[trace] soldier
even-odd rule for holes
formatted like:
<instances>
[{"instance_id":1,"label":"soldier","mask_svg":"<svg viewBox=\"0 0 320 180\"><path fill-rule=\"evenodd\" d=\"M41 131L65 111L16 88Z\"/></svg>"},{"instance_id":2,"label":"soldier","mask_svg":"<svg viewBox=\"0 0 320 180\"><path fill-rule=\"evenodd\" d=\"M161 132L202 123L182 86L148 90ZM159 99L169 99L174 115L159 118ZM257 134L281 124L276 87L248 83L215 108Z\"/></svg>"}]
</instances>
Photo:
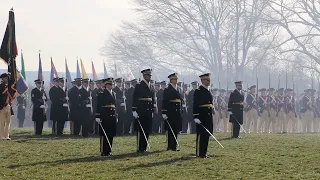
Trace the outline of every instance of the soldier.
<instances>
[{"instance_id":1,"label":"soldier","mask_svg":"<svg viewBox=\"0 0 320 180\"><path fill-rule=\"evenodd\" d=\"M118 120L117 131L117 135L121 135L125 132L124 131L125 112L126 112L124 101L124 91L122 87L123 78L117 78L116 80L115 78L116 85L113 90L115 92L116 96L117 108Z\"/></svg>"},{"instance_id":2,"label":"soldier","mask_svg":"<svg viewBox=\"0 0 320 180\"><path fill-rule=\"evenodd\" d=\"M136 85L133 95L132 113L134 118L135 118L135 130L137 133L137 148L138 148L137 152L140 153L145 153L148 143L149 133L152 127L152 118L155 105L155 102L153 88L150 83L151 78L152 74L151 75L152 70L150 69L146 69L140 72L143 74L143 79L140 83Z\"/></svg>"},{"instance_id":3,"label":"soldier","mask_svg":"<svg viewBox=\"0 0 320 180\"><path fill-rule=\"evenodd\" d=\"M318 95L317 99L315 101L315 117L313 121L313 132L318 133L320 129L319 130L320 126L319 128L320 116L320 91L317 92Z\"/></svg>"},{"instance_id":4,"label":"soldier","mask_svg":"<svg viewBox=\"0 0 320 180\"><path fill-rule=\"evenodd\" d=\"M293 95L293 89L286 89L287 93L285 97L285 107L286 119L287 117L286 123L283 124L283 126L285 126L291 121L292 129L292 133L296 133L297 132L298 124L296 111L295 106L295 99ZM289 128L285 127L284 129L288 129Z\"/></svg>"},{"instance_id":5,"label":"soldier","mask_svg":"<svg viewBox=\"0 0 320 180\"><path fill-rule=\"evenodd\" d=\"M96 121L103 126L99 128L100 142L100 148L101 156L112 156L112 148L113 140L114 136L116 136L117 117L116 110L116 96L112 89L114 83L113 78L108 78L103 80L103 83L105 83L105 88L103 91L99 91L97 102Z\"/></svg>"},{"instance_id":6,"label":"soldier","mask_svg":"<svg viewBox=\"0 0 320 180\"><path fill-rule=\"evenodd\" d=\"M191 83L192 87L192 88L188 94L187 98L188 106L188 117L190 124L190 132L193 134L197 133L196 132L196 125L194 121L193 120L193 107L194 93L195 91L198 87L198 83L199 82L195 81Z\"/></svg>"},{"instance_id":7,"label":"soldier","mask_svg":"<svg viewBox=\"0 0 320 180\"><path fill-rule=\"evenodd\" d=\"M259 90L261 92L261 96L259 98L259 102L258 100L259 105L260 117L260 124L258 130L259 132L263 132L268 133L269 131L269 127L267 127L267 126L269 119L270 116L269 111L268 97L266 91L267 91L266 88L263 88Z\"/></svg>"},{"instance_id":8,"label":"soldier","mask_svg":"<svg viewBox=\"0 0 320 180\"><path fill-rule=\"evenodd\" d=\"M34 81L36 86L31 92L31 100L33 104L33 108L32 121L34 121L34 132L36 136L41 135L42 135L43 125L43 124L46 120L46 109L45 102L47 99L44 89L43 90L42 85L44 82L39 79L38 79Z\"/></svg>"},{"instance_id":9,"label":"soldier","mask_svg":"<svg viewBox=\"0 0 320 180\"><path fill-rule=\"evenodd\" d=\"M162 116L165 121L166 121L165 126L166 131L167 129L167 139L168 145L167 150L178 151L180 150L178 149L177 148L177 144L178 134L182 127L182 97L180 93L177 88L177 82L178 78L177 73L173 73L168 76L170 83L163 93L162 110Z\"/></svg>"},{"instance_id":10,"label":"soldier","mask_svg":"<svg viewBox=\"0 0 320 180\"><path fill-rule=\"evenodd\" d=\"M126 111L126 116L128 123L130 123L129 131L131 135L132 133L133 135L133 129L134 117L132 116L132 112L130 110L132 109L133 97L133 93L135 88L137 84L137 79L133 79L133 81L132 79L130 83L131 85L131 86L126 93L126 103L128 111ZM129 124L128 125L129 127Z\"/></svg>"},{"instance_id":11,"label":"soldier","mask_svg":"<svg viewBox=\"0 0 320 180\"><path fill-rule=\"evenodd\" d=\"M210 78L211 74L207 73L200 76L199 76L201 80L202 85L197 89L195 90L194 94L193 109L194 121L197 125L196 152L196 156L202 158L210 158L207 154L207 149L210 135L207 131L206 133L206 129L210 131L212 134L213 130L213 117L214 113L213 100L212 94L210 92L210 83L211 79Z\"/></svg>"},{"instance_id":12,"label":"soldier","mask_svg":"<svg viewBox=\"0 0 320 180\"><path fill-rule=\"evenodd\" d=\"M307 133L305 132L310 133L311 131L312 124L313 118L313 112L314 104L312 100L312 89L307 89L305 92L305 94L301 101L301 105L302 127L302 132Z\"/></svg>"},{"instance_id":13,"label":"soldier","mask_svg":"<svg viewBox=\"0 0 320 180\"><path fill-rule=\"evenodd\" d=\"M18 105L17 112L17 116L19 128L23 128L25 119L25 116L27 104L26 98L24 94L17 96L17 107Z\"/></svg>"},{"instance_id":14,"label":"soldier","mask_svg":"<svg viewBox=\"0 0 320 180\"><path fill-rule=\"evenodd\" d=\"M285 89L281 88L278 90L278 94L276 98L277 100L277 114L278 120L277 125L278 131L279 133L283 132L287 132L286 126L287 122L285 110L285 101L284 90Z\"/></svg>"},{"instance_id":15,"label":"soldier","mask_svg":"<svg viewBox=\"0 0 320 180\"><path fill-rule=\"evenodd\" d=\"M90 80L89 83L89 94L91 91L92 103L92 110L90 123L88 129L89 127L89 132L90 134L94 134L94 129L96 121L95 122L95 117L97 104L97 100L98 92L95 87L95 82L92 80Z\"/></svg>"},{"instance_id":16,"label":"soldier","mask_svg":"<svg viewBox=\"0 0 320 180\"><path fill-rule=\"evenodd\" d=\"M253 132L257 132L258 118L259 118L258 109L258 105L256 97L256 85L254 85L249 88L249 92L246 99L247 108L246 106L247 115L246 130L248 132L250 132L251 123L253 126Z\"/></svg>"},{"instance_id":17,"label":"soldier","mask_svg":"<svg viewBox=\"0 0 320 180\"><path fill-rule=\"evenodd\" d=\"M2 81L0 85L0 140L10 140L9 134L11 119L11 115L12 115L11 111L10 100L8 94L8 83L10 76L10 74L8 73L3 73L2 75L1 73L0 79L2 79Z\"/></svg>"},{"instance_id":18,"label":"soldier","mask_svg":"<svg viewBox=\"0 0 320 180\"><path fill-rule=\"evenodd\" d=\"M156 82L158 83L155 83L155 95L157 98L156 97L157 105L158 112L156 113L155 114L153 118L152 129L152 133L158 134L159 133L159 129L161 125L163 118L162 120L161 112L163 112L158 110L160 109L161 110L162 108L162 107L160 108L159 105L159 104L162 105L162 101L161 104L158 99L158 96L157 95L161 88L160 87L160 82Z\"/></svg>"},{"instance_id":19,"label":"soldier","mask_svg":"<svg viewBox=\"0 0 320 180\"><path fill-rule=\"evenodd\" d=\"M163 119L161 114L162 110L163 93L165 88L167 87L167 85L166 81L162 81L160 84L160 88L156 95L157 96L157 100L158 112L160 112L158 117L159 118L160 126L160 130L162 134L165 134L166 132L165 128L166 122L164 122L164 119Z\"/></svg>"},{"instance_id":20,"label":"soldier","mask_svg":"<svg viewBox=\"0 0 320 180\"><path fill-rule=\"evenodd\" d=\"M217 113L219 117L219 120L217 120L221 123L222 121L224 128L224 132L228 132L228 125L229 121L227 117L227 102L225 92L226 94L226 90L222 89L220 89L219 92L219 96L217 97L218 109L216 109Z\"/></svg>"},{"instance_id":21,"label":"soldier","mask_svg":"<svg viewBox=\"0 0 320 180\"><path fill-rule=\"evenodd\" d=\"M95 94L91 96L93 97L93 109L94 113L93 114L95 115L97 110L97 106L98 96L100 92L103 92L102 85L103 87L102 82L102 80L97 80L96 82L95 80L96 86L96 87L92 92L92 94ZM99 124L95 121L94 120L93 129L93 134L98 135L99 135Z\"/></svg>"},{"instance_id":22,"label":"soldier","mask_svg":"<svg viewBox=\"0 0 320 180\"><path fill-rule=\"evenodd\" d=\"M183 84L182 89L181 95L182 99L182 133L187 133L188 129L189 122L187 114L188 108L187 110L188 101L187 103L187 98L186 98L188 95L188 88L189 88L188 84Z\"/></svg>"},{"instance_id":23,"label":"soldier","mask_svg":"<svg viewBox=\"0 0 320 180\"><path fill-rule=\"evenodd\" d=\"M218 109L218 101L219 93L219 89L216 88L212 90L213 102L213 106L214 106L213 110L217 111ZM214 111L213 122L214 132L218 132L219 130L220 124L219 117L219 113L215 112Z\"/></svg>"},{"instance_id":24,"label":"soldier","mask_svg":"<svg viewBox=\"0 0 320 180\"><path fill-rule=\"evenodd\" d=\"M268 96L267 100L269 117L266 123L265 124L265 131L266 133L273 132L271 133L276 133L276 129L277 113L277 105L276 96L274 95L275 89L273 88L269 88L268 91Z\"/></svg>"},{"instance_id":25,"label":"soldier","mask_svg":"<svg viewBox=\"0 0 320 180\"><path fill-rule=\"evenodd\" d=\"M82 137L88 137L90 130L91 127L92 129L93 106L92 97L92 92L89 86L89 82L92 81L87 78L86 79L82 79L82 84L83 86L81 90L84 95L85 95L84 102L83 102L85 106L83 120L81 124L82 133Z\"/></svg>"},{"instance_id":26,"label":"soldier","mask_svg":"<svg viewBox=\"0 0 320 180\"><path fill-rule=\"evenodd\" d=\"M232 130L231 132L232 138L240 138L239 135L240 131L240 127L243 123L243 112L244 96L242 90L242 81L237 81L236 83L235 81L236 89L232 92L231 92L228 103L228 112L230 115L229 122L232 123Z\"/></svg>"},{"instance_id":27,"label":"soldier","mask_svg":"<svg viewBox=\"0 0 320 180\"><path fill-rule=\"evenodd\" d=\"M49 97L51 102L50 111L50 119L52 122L52 134L58 135L57 134L57 122L56 120L59 115L58 113L59 113L56 109L59 105L60 107L60 102L55 99L53 99L57 96L58 84L58 77L57 77L53 79L54 85L54 86L50 88L49 93ZM59 104L56 104L57 103Z\"/></svg>"}]
</instances>

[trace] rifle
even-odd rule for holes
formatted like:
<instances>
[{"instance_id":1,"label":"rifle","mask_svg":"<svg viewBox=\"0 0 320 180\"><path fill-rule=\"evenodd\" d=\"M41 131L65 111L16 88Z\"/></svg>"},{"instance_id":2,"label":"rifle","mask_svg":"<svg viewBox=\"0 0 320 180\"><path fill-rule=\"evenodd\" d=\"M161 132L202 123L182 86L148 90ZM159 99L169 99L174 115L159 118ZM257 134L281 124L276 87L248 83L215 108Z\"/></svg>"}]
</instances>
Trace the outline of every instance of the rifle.
<instances>
[{"instance_id":1,"label":"rifle","mask_svg":"<svg viewBox=\"0 0 320 180\"><path fill-rule=\"evenodd\" d=\"M41 88L39 89L41 89L43 104L44 106L43 111L43 115L46 115L46 110L47 112L46 108L47 108L45 101L45 97L46 99L44 92L43 83L44 85L44 83L41 79Z\"/></svg>"},{"instance_id":2,"label":"rifle","mask_svg":"<svg viewBox=\"0 0 320 180\"><path fill-rule=\"evenodd\" d=\"M188 91L184 92L183 88L185 84L184 83L184 78L183 80L183 85L182 89L183 93L183 108L185 108L186 113L188 113L186 101L186 92Z\"/></svg>"},{"instance_id":3,"label":"rifle","mask_svg":"<svg viewBox=\"0 0 320 180\"><path fill-rule=\"evenodd\" d=\"M125 83L123 78L122 80L122 85L123 89L122 87L123 96L124 110L125 113L127 108L126 106L126 102L125 89Z\"/></svg>"},{"instance_id":4,"label":"rifle","mask_svg":"<svg viewBox=\"0 0 320 180\"><path fill-rule=\"evenodd\" d=\"M67 97L68 97L68 93L67 82L67 77L65 80L65 87L66 99L68 111L69 113L70 111L69 101Z\"/></svg>"},{"instance_id":5,"label":"rifle","mask_svg":"<svg viewBox=\"0 0 320 180\"><path fill-rule=\"evenodd\" d=\"M158 110L157 97L157 93L155 88L156 86L156 81L154 81L154 96L155 106L155 110L157 114L159 113Z\"/></svg>"},{"instance_id":6,"label":"rifle","mask_svg":"<svg viewBox=\"0 0 320 180\"><path fill-rule=\"evenodd\" d=\"M257 87L256 98L256 102L258 114L259 117L260 115L259 100L259 92L258 94L259 90L259 84L257 72L256 73Z\"/></svg>"},{"instance_id":7,"label":"rifle","mask_svg":"<svg viewBox=\"0 0 320 180\"><path fill-rule=\"evenodd\" d=\"M296 108L295 95L295 84L293 75L293 71L292 73L292 77L293 89L293 108L296 119L298 117L296 112Z\"/></svg>"}]
</instances>

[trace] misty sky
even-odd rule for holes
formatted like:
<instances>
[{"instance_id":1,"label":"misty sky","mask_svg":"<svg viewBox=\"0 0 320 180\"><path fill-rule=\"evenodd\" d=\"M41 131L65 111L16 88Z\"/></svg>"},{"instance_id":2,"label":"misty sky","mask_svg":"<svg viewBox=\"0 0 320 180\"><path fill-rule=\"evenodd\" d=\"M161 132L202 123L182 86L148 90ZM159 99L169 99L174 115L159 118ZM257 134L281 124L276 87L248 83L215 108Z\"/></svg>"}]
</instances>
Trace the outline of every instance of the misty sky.
<instances>
[{"instance_id":1,"label":"misty sky","mask_svg":"<svg viewBox=\"0 0 320 180\"><path fill-rule=\"evenodd\" d=\"M102 47L109 33L117 29L123 20L134 20L134 14L132 11L132 3L128 0L1 0L0 11L0 35L1 43L8 20L8 12L12 6L15 12L17 45L19 50L19 55L17 59L18 68L20 69L20 51L22 48L27 70L38 70L38 52L41 51L43 66L43 70L50 70L50 58L52 55L57 71L64 72L64 58L67 57L69 67L70 71L76 71L76 60L77 56L81 57L85 64L87 73L91 71L91 57L95 64L97 72L103 72L103 61L108 59L99 55L99 48ZM7 68L1 61L0 68L2 69Z\"/></svg>"}]
</instances>

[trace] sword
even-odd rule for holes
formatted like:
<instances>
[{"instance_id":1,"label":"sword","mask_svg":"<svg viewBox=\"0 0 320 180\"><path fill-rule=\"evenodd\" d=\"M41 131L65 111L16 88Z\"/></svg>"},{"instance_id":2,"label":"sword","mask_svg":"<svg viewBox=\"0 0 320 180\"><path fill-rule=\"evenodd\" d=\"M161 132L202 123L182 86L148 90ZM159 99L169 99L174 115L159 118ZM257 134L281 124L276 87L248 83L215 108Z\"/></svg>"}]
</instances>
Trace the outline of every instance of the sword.
<instances>
[{"instance_id":1,"label":"sword","mask_svg":"<svg viewBox=\"0 0 320 180\"><path fill-rule=\"evenodd\" d=\"M166 122L167 122L170 129L176 142L179 149L180 149L180 146L177 139L171 126L167 119L166 118Z\"/></svg>"},{"instance_id":2,"label":"sword","mask_svg":"<svg viewBox=\"0 0 320 180\"><path fill-rule=\"evenodd\" d=\"M112 151L112 148L109 140L103 127L102 126L101 122L97 123L99 124L106 138L111 151Z\"/></svg>"},{"instance_id":3,"label":"sword","mask_svg":"<svg viewBox=\"0 0 320 180\"><path fill-rule=\"evenodd\" d=\"M238 118L234 118L236 117L232 114L230 115L233 116L233 117L242 129L243 130L245 134L247 134L245 130L242 125L241 125L237 119Z\"/></svg>"},{"instance_id":4,"label":"sword","mask_svg":"<svg viewBox=\"0 0 320 180\"><path fill-rule=\"evenodd\" d=\"M142 131L145 139L147 143L148 148L150 151L150 146L145 133L143 128L139 120L140 119L135 119L137 120Z\"/></svg>"},{"instance_id":5,"label":"sword","mask_svg":"<svg viewBox=\"0 0 320 180\"><path fill-rule=\"evenodd\" d=\"M210 135L222 148L224 148L214 135L206 128L201 124L200 124Z\"/></svg>"}]
</instances>

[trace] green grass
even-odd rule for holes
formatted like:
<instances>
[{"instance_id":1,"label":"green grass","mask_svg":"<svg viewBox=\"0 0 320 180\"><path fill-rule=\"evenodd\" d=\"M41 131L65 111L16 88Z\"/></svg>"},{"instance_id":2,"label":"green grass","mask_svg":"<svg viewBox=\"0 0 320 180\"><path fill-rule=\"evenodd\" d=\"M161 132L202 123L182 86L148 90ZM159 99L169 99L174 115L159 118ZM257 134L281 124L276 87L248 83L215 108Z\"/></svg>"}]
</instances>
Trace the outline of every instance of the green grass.
<instances>
[{"instance_id":1,"label":"green grass","mask_svg":"<svg viewBox=\"0 0 320 180\"><path fill-rule=\"evenodd\" d=\"M179 135L179 141L181 148L181 152L167 152L165 136L150 136L151 153L147 155L135 154L136 146L135 137L116 137L114 141L114 156L105 158L99 156L99 139L95 137L86 139L66 137L59 138L50 136L33 137L31 129L18 130L14 129L11 134L12 141L0 141L0 179L79 179L137 179L141 180L166 179L192 179L196 180L201 179L302 179L320 179L320 134L253 134L245 135L243 139L233 140L228 140L229 134L215 134L221 141L225 148L223 149L211 139L210 141L208 154L217 156L213 159L204 159L194 158L195 148L195 135Z\"/></svg>"}]
</instances>

